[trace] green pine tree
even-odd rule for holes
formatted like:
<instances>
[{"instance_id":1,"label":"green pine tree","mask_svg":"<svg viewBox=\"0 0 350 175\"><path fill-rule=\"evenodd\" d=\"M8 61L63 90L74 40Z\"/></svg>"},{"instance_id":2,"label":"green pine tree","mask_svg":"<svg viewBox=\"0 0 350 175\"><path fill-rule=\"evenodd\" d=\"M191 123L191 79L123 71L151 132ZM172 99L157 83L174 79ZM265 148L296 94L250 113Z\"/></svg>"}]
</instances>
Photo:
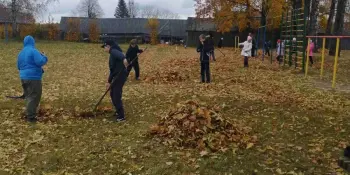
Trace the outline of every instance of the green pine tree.
<instances>
[{"instance_id":1,"label":"green pine tree","mask_svg":"<svg viewBox=\"0 0 350 175\"><path fill-rule=\"evenodd\" d=\"M129 14L127 7L127 6L124 0L119 0L118 6L116 8L114 16L117 18L128 18L130 17Z\"/></svg>"}]
</instances>

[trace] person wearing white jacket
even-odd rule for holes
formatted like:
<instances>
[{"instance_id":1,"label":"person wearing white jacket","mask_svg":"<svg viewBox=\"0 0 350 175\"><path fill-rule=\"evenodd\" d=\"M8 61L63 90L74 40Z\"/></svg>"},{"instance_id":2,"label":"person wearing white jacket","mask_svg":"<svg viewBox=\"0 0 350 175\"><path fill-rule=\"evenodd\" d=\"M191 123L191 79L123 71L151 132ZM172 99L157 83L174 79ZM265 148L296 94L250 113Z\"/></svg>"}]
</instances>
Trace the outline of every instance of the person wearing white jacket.
<instances>
[{"instance_id":1,"label":"person wearing white jacket","mask_svg":"<svg viewBox=\"0 0 350 175\"><path fill-rule=\"evenodd\" d=\"M252 56L251 55L252 45L252 37L248 36L247 41L243 42L244 43L239 43L239 46L243 46L243 48L241 54L243 57L244 55L244 67L249 67L248 62L248 57Z\"/></svg>"}]
</instances>

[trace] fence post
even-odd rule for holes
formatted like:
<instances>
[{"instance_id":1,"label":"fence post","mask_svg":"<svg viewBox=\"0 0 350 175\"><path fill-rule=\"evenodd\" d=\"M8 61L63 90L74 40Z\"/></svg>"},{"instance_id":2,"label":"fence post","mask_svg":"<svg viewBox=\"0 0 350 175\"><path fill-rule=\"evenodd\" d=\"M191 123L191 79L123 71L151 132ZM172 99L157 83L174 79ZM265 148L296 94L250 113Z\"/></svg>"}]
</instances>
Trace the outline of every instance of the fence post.
<instances>
[{"instance_id":1,"label":"fence post","mask_svg":"<svg viewBox=\"0 0 350 175\"><path fill-rule=\"evenodd\" d=\"M324 68L325 50L326 38L323 38L323 44L322 51L322 55L321 70L320 77L322 80L323 76Z\"/></svg>"}]
</instances>

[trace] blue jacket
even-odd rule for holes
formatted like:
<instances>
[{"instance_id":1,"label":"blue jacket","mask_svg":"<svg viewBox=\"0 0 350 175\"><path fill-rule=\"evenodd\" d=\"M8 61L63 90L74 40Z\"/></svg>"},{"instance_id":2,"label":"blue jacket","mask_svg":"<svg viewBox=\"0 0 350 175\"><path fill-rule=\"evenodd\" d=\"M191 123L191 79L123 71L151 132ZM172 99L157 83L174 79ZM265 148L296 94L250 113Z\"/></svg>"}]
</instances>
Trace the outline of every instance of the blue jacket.
<instances>
[{"instance_id":1,"label":"blue jacket","mask_svg":"<svg viewBox=\"0 0 350 175\"><path fill-rule=\"evenodd\" d=\"M33 37L31 36L26 36L24 40L24 47L20 53L19 52L17 63L17 67L19 71L20 77L20 79L25 80L41 80L42 78L43 71L42 66L44 66L47 62L48 61L47 57L40 53L35 47L35 41Z\"/></svg>"}]
</instances>

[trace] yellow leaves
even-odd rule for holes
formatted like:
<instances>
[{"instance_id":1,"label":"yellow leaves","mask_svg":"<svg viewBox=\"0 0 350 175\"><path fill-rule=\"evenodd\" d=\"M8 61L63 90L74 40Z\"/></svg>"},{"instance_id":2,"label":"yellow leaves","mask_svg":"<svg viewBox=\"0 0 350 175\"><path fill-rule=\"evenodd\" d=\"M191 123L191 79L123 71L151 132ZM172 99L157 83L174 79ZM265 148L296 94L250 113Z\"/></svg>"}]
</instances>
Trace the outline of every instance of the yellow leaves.
<instances>
[{"instance_id":1,"label":"yellow leaves","mask_svg":"<svg viewBox=\"0 0 350 175\"><path fill-rule=\"evenodd\" d=\"M36 29L36 28L35 24L26 24L24 25L19 25L20 35L20 36L22 39L28 35L33 35L35 33Z\"/></svg>"},{"instance_id":2,"label":"yellow leaves","mask_svg":"<svg viewBox=\"0 0 350 175\"><path fill-rule=\"evenodd\" d=\"M254 143L248 143L246 147L246 149L249 149L253 147L254 145Z\"/></svg>"},{"instance_id":3,"label":"yellow leaves","mask_svg":"<svg viewBox=\"0 0 350 175\"><path fill-rule=\"evenodd\" d=\"M327 18L324 14L322 17L321 15L321 18L318 23L320 24L318 25L322 28L320 29L326 30L328 21L327 22Z\"/></svg>"},{"instance_id":4,"label":"yellow leaves","mask_svg":"<svg viewBox=\"0 0 350 175\"><path fill-rule=\"evenodd\" d=\"M0 39L5 39L5 25L4 24L0 24ZM7 25L8 35L10 39L12 35L12 25L10 24Z\"/></svg>"},{"instance_id":5,"label":"yellow leaves","mask_svg":"<svg viewBox=\"0 0 350 175\"><path fill-rule=\"evenodd\" d=\"M48 34L47 39L50 40L57 40L57 39L59 32L59 28L58 24L50 23L49 23L47 27L48 27Z\"/></svg>"},{"instance_id":6,"label":"yellow leaves","mask_svg":"<svg viewBox=\"0 0 350 175\"><path fill-rule=\"evenodd\" d=\"M80 39L80 19L78 18L69 18L67 21L68 25L67 23L67 32L65 36L65 40L70 41L79 41Z\"/></svg>"},{"instance_id":7,"label":"yellow leaves","mask_svg":"<svg viewBox=\"0 0 350 175\"><path fill-rule=\"evenodd\" d=\"M99 28L98 28L96 19L90 19L89 22L89 37L90 41L95 43L99 41Z\"/></svg>"},{"instance_id":8,"label":"yellow leaves","mask_svg":"<svg viewBox=\"0 0 350 175\"><path fill-rule=\"evenodd\" d=\"M150 29L151 44L154 45L156 45L158 42L158 31L159 23L158 19L154 18L150 18L152 19L148 19L148 21L146 27Z\"/></svg>"}]
</instances>

